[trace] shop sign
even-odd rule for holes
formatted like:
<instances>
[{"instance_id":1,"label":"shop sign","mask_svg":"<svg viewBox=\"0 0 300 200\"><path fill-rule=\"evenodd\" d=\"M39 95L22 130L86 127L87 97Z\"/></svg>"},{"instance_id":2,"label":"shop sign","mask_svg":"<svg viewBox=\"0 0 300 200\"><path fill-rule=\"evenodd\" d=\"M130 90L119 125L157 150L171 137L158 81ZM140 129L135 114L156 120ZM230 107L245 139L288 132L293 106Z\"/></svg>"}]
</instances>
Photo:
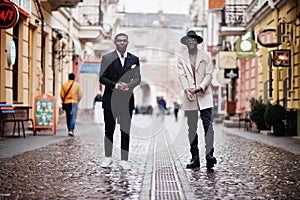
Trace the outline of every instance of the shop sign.
<instances>
[{"instance_id":1,"label":"shop sign","mask_svg":"<svg viewBox=\"0 0 300 200\"><path fill-rule=\"evenodd\" d=\"M229 69L236 68L237 65L236 60L236 52L232 51L221 51L218 53L217 60L217 65L219 68L220 69Z\"/></svg>"},{"instance_id":2,"label":"shop sign","mask_svg":"<svg viewBox=\"0 0 300 200\"><path fill-rule=\"evenodd\" d=\"M281 43L277 41L276 40L276 30L274 29L266 29L262 31L257 35L257 40L260 45L264 47L272 48L273 47L278 47Z\"/></svg>"},{"instance_id":3,"label":"shop sign","mask_svg":"<svg viewBox=\"0 0 300 200\"><path fill-rule=\"evenodd\" d=\"M37 130L40 129L52 129L52 135L56 135L56 98L53 96L45 94L41 94L34 97L34 120L33 135L36 135Z\"/></svg>"},{"instance_id":4,"label":"shop sign","mask_svg":"<svg viewBox=\"0 0 300 200\"><path fill-rule=\"evenodd\" d=\"M237 58L253 58L254 56L254 52L255 42L252 38L253 34L252 33L252 29L249 29L245 35L243 35L241 39L237 40L236 44L236 48Z\"/></svg>"},{"instance_id":5,"label":"shop sign","mask_svg":"<svg viewBox=\"0 0 300 200\"><path fill-rule=\"evenodd\" d=\"M8 63L9 65L13 65L15 64L16 56L16 46L14 41L13 40L9 43L8 47L7 56Z\"/></svg>"},{"instance_id":6,"label":"shop sign","mask_svg":"<svg viewBox=\"0 0 300 200\"><path fill-rule=\"evenodd\" d=\"M0 29L8 29L12 27L17 23L19 18L19 14L18 9L11 3L7 2L3 2L1 3L0 4Z\"/></svg>"},{"instance_id":7,"label":"shop sign","mask_svg":"<svg viewBox=\"0 0 300 200\"><path fill-rule=\"evenodd\" d=\"M226 78L233 79L238 78L238 68L234 68L236 69L225 69L224 72L224 78Z\"/></svg>"},{"instance_id":8,"label":"shop sign","mask_svg":"<svg viewBox=\"0 0 300 200\"><path fill-rule=\"evenodd\" d=\"M289 50L274 50L273 53L273 65L276 67L290 67L291 65L291 51Z\"/></svg>"},{"instance_id":9,"label":"shop sign","mask_svg":"<svg viewBox=\"0 0 300 200\"><path fill-rule=\"evenodd\" d=\"M88 62L86 63L82 63L80 67L80 71L81 75L83 73L94 73L98 75L99 75L100 71L101 65L100 63L96 63Z\"/></svg>"}]
</instances>

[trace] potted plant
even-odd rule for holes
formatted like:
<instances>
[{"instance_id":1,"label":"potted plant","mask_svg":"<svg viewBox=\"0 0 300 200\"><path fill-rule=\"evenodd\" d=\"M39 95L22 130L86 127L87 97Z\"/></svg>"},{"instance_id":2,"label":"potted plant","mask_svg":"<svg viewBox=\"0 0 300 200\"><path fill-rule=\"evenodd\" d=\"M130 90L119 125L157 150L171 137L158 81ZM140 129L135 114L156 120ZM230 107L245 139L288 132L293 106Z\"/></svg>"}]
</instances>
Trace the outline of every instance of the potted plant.
<instances>
[{"instance_id":1,"label":"potted plant","mask_svg":"<svg viewBox=\"0 0 300 200\"><path fill-rule=\"evenodd\" d=\"M259 131L262 130L266 130L268 129L265 122L264 116L267 105L263 103L261 98L257 99L251 98L250 103L251 103L251 107L250 118L256 125L256 126Z\"/></svg>"},{"instance_id":2,"label":"potted plant","mask_svg":"<svg viewBox=\"0 0 300 200\"><path fill-rule=\"evenodd\" d=\"M282 106L278 104L275 104L271 105L271 104L267 106L266 111L264 115L265 120L268 127L273 127L273 131L274 135L279 136L284 136L285 134L285 130L284 121L286 118L286 109Z\"/></svg>"}]
</instances>

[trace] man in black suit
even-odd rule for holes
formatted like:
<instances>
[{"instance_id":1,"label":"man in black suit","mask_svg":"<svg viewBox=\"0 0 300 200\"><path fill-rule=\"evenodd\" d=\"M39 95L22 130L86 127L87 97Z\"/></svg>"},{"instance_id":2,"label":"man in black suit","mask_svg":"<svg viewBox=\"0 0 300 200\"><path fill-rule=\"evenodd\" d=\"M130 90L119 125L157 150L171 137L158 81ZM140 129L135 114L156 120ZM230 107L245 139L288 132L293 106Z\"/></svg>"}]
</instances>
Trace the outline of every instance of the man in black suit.
<instances>
[{"instance_id":1,"label":"man in black suit","mask_svg":"<svg viewBox=\"0 0 300 200\"><path fill-rule=\"evenodd\" d=\"M105 138L104 142L105 152L105 158L101 165L101 166L105 168L109 167L112 162L113 135L115 130L116 122L120 124L121 134L121 157L120 166L124 169L131 169L128 160L130 134L131 120L134 107L134 99L133 90L141 81L139 57L127 52L128 39L128 35L119 32L115 37L116 50L103 56L102 59L99 80L101 84L105 85L105 88L102 102L103 102L105 129Z\"/></svg>"}]
</instances>

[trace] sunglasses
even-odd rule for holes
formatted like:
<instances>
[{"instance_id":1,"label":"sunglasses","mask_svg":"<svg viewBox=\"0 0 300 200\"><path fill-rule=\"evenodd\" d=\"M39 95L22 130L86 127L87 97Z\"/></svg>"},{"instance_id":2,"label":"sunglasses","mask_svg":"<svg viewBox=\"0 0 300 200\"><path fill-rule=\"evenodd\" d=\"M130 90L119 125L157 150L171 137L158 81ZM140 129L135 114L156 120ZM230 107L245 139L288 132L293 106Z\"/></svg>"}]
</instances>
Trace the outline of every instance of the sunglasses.
<instances>
[{"instance_id":1,"label":"sunglasses","mask_svg":"<svg viewBox=\"0 0 300 200\"><path fill-rule=\"evenodd\" d=\"M194 42L198 40L194 38L193 38L187 38L186 41L189 42Z\"/></svg>"}]
</instances>

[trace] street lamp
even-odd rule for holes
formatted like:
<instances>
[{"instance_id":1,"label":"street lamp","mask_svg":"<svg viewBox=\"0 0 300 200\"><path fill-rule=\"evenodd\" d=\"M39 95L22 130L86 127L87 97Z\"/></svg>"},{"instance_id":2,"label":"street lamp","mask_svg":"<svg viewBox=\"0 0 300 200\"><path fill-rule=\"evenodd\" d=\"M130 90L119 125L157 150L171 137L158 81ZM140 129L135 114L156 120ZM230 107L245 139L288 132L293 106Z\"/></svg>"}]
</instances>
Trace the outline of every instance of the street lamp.
<instances>
[{"instance_id":1,"label":"street lamp","mask_svg":"<svg viewBox=\"0 0 300 200\"><path fill-rule=\"evenodd\" d=\"M56 89L57 85L56 83L58 82L56 72L56 60L58 57L58 70L61 74L61 82L63 82L63 59L70 53L74 54L75 47L73 39L71 38L69 34L64 31L60 29L54 28L52 28L52 60L53 80L54 78L53 85L53 93L56 97ZM71 49L68 49L68 39L70 39L72 43L72 45ZM65 62L68 63L68 62L69 61Z\"/></svg>"}]
</instances>

